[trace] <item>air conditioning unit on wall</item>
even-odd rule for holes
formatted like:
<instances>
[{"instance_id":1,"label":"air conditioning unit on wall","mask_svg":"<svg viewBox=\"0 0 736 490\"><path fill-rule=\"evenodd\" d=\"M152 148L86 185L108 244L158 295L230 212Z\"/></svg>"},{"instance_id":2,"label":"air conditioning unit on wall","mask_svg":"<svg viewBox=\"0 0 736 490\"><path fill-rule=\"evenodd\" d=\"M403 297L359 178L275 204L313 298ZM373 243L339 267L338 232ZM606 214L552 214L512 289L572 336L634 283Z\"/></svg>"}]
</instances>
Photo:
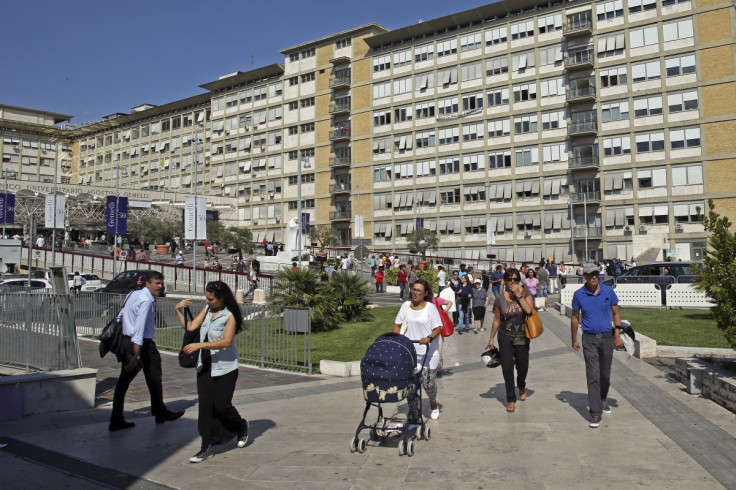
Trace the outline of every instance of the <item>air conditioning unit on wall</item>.
<instances>
[{"instance_id":1,"label":"air conditioning unit on wall","mask_svg":"<svg viewBox=\"0 0 736 490\"><path fill-rule=\"evenodd\" d=\"M646 225L640 225L639 227L639 231L642 232L648 231L647 230L647 229Z\"/></svg>"},{"instance_id":2,"label":"air conditioning unit on wall","mask_svg":"<svg viewBox=\"0 0 736 490\"><path fill-rule=\"evenodd\" d=\"M532 235L532 233L528 231L527 230L524 234L524 237L527 238L531 237Z\"/></svg>"},{"instance_id":3,"label":"air conditioning unit on wall","mask_svg":"<svg viewBox=\"0 0 736 490\"><path fill-rule=\"evenodd\" d=\"M681 230L683 229L683 225L680 223L676 223L675 228L677 230Z\"/></svg>"},{"instance_id":4,"label":"air conditioning unit on wall","mask_svg":"<svg viewBox=\"0 0 736 490\"><path fill-rule=\"evenodd\" d=\"M625 227L624 225L623 231L626 232L630 232L632 231L632 227L628 225L626 225Z\"/></svg>"}]
</instances>

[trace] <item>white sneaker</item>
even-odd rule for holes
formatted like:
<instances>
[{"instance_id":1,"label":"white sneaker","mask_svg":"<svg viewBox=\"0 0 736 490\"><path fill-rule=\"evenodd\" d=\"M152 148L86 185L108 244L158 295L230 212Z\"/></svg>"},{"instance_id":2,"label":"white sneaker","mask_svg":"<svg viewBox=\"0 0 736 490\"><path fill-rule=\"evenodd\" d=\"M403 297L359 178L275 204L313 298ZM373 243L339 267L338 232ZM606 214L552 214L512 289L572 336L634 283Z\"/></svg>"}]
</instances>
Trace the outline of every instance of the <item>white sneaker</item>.
<instances>
[{"instance_id":1,"label":"white sneaker","mask_svg":"<svg viewBox=\"0 0 736 490\"><path fill-rule=\"evenodd\" d=\"M436 420L439 418L440 412L439 408L438 408L431 410L431 418L432 420Z\"/></svg>"}]
</instances>

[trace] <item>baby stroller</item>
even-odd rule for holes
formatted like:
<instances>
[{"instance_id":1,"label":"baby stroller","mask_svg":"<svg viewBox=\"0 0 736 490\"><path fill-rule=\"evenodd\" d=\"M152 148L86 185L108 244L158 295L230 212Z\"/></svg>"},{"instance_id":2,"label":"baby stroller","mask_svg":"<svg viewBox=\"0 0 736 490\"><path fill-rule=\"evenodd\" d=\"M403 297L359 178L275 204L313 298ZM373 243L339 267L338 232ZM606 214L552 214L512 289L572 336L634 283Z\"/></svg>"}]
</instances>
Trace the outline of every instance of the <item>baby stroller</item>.
<instances>
[{"instance_id":1,"label":"baby stroller","mask_svg":"<svg viewBox=\"0 0 736 490\"><path fill-rule=\"evenodd\" d=\"M399 437L399 455L413 456L417 427L419 439L431 440L430 427L425 426L422 407L421 371L415 375L417 356L413 341L402 335L394 333L388 333L378 337L368 349L361 363L361 376L364 397L366 404L362 419L350 444L350 452L365 453L367 446L367 438L358 436L365 429L370 429L370 440L384 440L391 437ZM411 422L411 402L406 416L390 419L384 417L382 403L398 403L405 399L409 401L415 396L419 397L419 419L415 422ZM366 424L366 417L371 407L376 407L378 411L376 422L372 424ZM428 355L423 359L426 364Z\"/></svg>"}]
</instances>

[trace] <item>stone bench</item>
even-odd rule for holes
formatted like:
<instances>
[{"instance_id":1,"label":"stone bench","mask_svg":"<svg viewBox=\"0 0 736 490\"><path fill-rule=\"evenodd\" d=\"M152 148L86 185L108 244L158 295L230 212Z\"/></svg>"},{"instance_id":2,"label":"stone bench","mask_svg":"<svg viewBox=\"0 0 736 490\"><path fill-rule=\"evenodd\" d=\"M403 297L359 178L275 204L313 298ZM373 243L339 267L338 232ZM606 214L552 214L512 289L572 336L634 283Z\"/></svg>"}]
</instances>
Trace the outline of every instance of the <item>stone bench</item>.
<instances>
[{"instance_id":1,"label":"stone bench","mask_svg":"<svg viewBox=\"0 0 736 490\"><path fill-rule=\"evenodd\" d=\"M736 374L716 366L702 359L690 357L692 358L677 358L675 368L677 378L687 386L688 394L700 394L722 406L732 412L736 411Z\"/></svg>"}]
</instances>

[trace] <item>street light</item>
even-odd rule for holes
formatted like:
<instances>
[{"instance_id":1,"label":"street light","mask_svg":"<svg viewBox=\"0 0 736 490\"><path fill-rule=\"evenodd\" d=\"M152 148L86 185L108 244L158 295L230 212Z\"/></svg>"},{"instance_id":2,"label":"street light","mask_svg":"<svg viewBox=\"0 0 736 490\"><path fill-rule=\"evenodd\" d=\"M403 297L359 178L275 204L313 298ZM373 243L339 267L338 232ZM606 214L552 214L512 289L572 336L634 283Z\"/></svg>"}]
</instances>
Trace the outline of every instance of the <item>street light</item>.
<instances>
[{"instance_id":1,"label":"street light","mask_svg":"<svg viewBox=\"0 0 736 490\"><path fill-rule=\"evenodd\" d=\"M198 168L198 153L199 131L195 130L194 143L194 166L193 170L194 186L194 233L193 248L192 271L192 289L195 294L197 291L197 276L196 261L197 239L198 238L197 231L198 218L197 209L197 188L198 174L197 176ZM197 123L197 128L201 128L204 126L200 123Z\"/></svg>"},{"instance_id":2,"label":"street light","mask_svg":"<svg viewBox=\"0 0 736 490\"><path fill-rule=\"evenodd\" d=\"M302 260L302 232L303 228L302 219L302 195L301 191L302 185L302 163L304 163L304 168L309 169L311 166L308 157L300 157L298 163L298 234L298 266L301 270Z\"/></svg>"}]
</instances>

